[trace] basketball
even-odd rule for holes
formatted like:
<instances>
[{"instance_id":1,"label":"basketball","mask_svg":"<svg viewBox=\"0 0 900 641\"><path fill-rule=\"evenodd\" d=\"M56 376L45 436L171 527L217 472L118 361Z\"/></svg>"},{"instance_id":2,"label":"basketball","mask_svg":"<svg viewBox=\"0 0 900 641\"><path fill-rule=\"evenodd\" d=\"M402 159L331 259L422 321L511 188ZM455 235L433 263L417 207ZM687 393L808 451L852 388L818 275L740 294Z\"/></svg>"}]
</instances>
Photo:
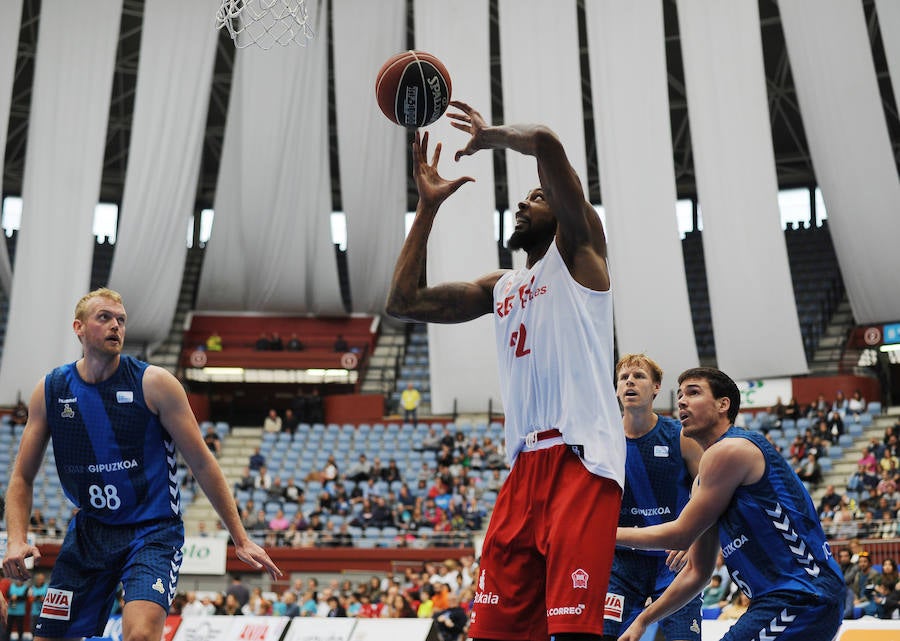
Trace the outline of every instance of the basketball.
<instances>
[{"instance_id":1,"label":"basketball","mask_svg":"<svg viewBox=\"0 0 900 641\"><path fill-rule=\"evenodd\" d=\"M429 53L411 50L394 55L383 64L377 75L375 89L378 105L387 118L395 123L408 128L424 127L436 121L447 109L451 93L451 81L448 71L441 61Z\"/></svg>"}]
</instances>

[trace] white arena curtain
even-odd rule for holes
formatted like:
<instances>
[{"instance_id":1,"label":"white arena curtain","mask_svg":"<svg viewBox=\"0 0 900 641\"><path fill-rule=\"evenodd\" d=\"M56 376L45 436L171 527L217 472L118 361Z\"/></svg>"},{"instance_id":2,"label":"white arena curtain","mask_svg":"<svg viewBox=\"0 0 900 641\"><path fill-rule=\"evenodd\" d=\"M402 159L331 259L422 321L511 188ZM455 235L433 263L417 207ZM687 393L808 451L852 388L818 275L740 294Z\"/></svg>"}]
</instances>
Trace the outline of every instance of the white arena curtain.
<instances>
[{"instance_id":1,"label":"white arena curtain","mask_svg":"<svg viewBox=\"0 0 900 641\"><path fill-rule=\"evenodd\" d=\"M333 4L334 66L336 111L342 198L347 227L347 255L353 311L370 314L383 312L393 270L393 264L402 243L406 209L407 159L406 129L390 122L381 112L374 97L374 85L378 70L389 57L405 49L406 35L406 0L387 0L379 2L368 0L342 0Z\"/></svg>"},{"instance_id":2,"label":"white arena curtain","mask_svg":"<svg viewBox=\"0 0 900 641\"><path fill-rule=\"evenodd\" d=\"M679 372L699 364L691 316L682 253L675 212L676 192L670 127L662 4L645 2L589 2L585 5L601 187L605 209L615 307L616 333L619 354L643 352L658 362L665 371L662 392L656 402L661 408L670 402ZM647 268L635 268L636 261Z\"/></svg>"},{"instance_id":3,"label":"white arena curtain","mask_svg":"<svg viewBox=\"0 0 900 641\"><path fill-rule=\"evenodd\" d=\"M707 273L718 366L735 379L782 376L805 373L807 369L777 199L777 185L767 103L757 0L741 0L725 3L715 0L678 0L678 11L698 193L703 213L703 244Z\"/></svg>"},{"instance_id":4,"label":"white arena curtain","mask_svg":"<svg viewBox=\"0 0 900 641\"><path fill-rule=\"evenodd\" d=\"M254 46L237 51L215 202L216 221L207 248L198 294L198 309L333 314L343 314L334 249L330 232L331 201L327 107L327 42L324 7L309 7L315 36L306 47L275 47L267 52Z\"/></svg>"},{"instance_id":5,"label":"white arena curtain","mask_svg":"<svg viewBox=\"0 0 900 641\"><path fill-rule=\"evenodd\" d=\"M829 226L852 310L857 324L900 320L900 298L896 294L900 262L897 241L900 236L900 186L877 83L862 4L843 0L782 0L779 4L789 57L811 155L828 213Z\"/></svg>"},{"instance_id":6,"label":"white arena curtain","mask_svg":"<svg viewBox=\"0 0 900 641\"><path fill-rule=\"evenodd\" d=\"M575 0L560 0L550 5L544 0L499 0L499 19L504 119L505 123L538 123L547 125L556 132L564 145L570 162L581 179L583 187L587 189L587 166L583 117L576 6ZM508 181L509 205L513 211L526 193L539 184L534 159L510 151L506 153ZM514 265L519 268L525 264L525 253L515 252Z\"/></svg>"},{"instance_id":7,"label":"white arena curtain","mask_svg":"<svg viewBox=\"0 0 900 641\"><path fill-rule=\"evenodd\" d=\"M22 7L22 0L8 0L0 5L0 175L2 175L4 164L4 155L7 139L7 125L9 121L13 85ZM7 295L10 293L12 277L11 267L5 242L0 242L0 286Z\"/></svg>"},{"instance_id":8,"label":"white arena curtain","mask_svg":"<svg viewBox=\"0 0 900 641\"><path fill-rule=\"evenodd\" d=\"M895 106L900 112L900 3L895 0L875 0L875 4L884 48L886 56L889 73L893 83Z\"/></svg>"},{"instance_id":9,"label":"white arena curtain","mask_svg":"<svg viewBox=\"0 0 900 641\"><path fill-rule=\"evenodd\" d=\"M439 170L448 180L465 174L474 177L477 182L465 184L442 205L429 241L427 271L429 285L450 281L469 281L498 269L498 253L494 230L495 203L491 152L483 151L454 163L454 153L468 142L468 136L451 126L449 119L443 118L429 127L431 154L437 142L443 142ZM491 123L489 48L489 13L487 0L458 0L452 3L437 3L430 0L415 0L415 47L434 54L445 64L452 79L452 97L472 105ZM432 409L435 413L450 413L457 400L457 410L464 412L486 412L490 400L495 411L501 408L492 315L486 315L473 321L456 325L429 325L429 350Z\"/></svg>"},{"instance_id":10,"label":"white arena curtain","mask_svg":"<svg viewBox=\"0 0 900 641\"><path fill-rule=\"evenodd\" d=\"M147 0L144 12L132 131L123 199L119 217L118 238L109 279L110 286L123 294L129 313L128 342L156 343L168 334L179 295L186 253L185 232L194 207L216 44L218 34L210 25L210 16L215 14L218 0Z\"/></svg>"},{"instance_id":11,"label":"white arena curtain","mask_svg":"<svg viewBox=\"0 0 900 641\"><path fill-rule=\"evenodd\" d=\"M111 91L122 4L112 0L44 0L39 28L23 189L23 208L3 359L0 368L0 404L13 404L19 391L27 399L38 380L57 364L78 358L82 350L71 330L75 302L89 289L94 240L91 223L99 193Z\"/></svg>"}]
</instances>

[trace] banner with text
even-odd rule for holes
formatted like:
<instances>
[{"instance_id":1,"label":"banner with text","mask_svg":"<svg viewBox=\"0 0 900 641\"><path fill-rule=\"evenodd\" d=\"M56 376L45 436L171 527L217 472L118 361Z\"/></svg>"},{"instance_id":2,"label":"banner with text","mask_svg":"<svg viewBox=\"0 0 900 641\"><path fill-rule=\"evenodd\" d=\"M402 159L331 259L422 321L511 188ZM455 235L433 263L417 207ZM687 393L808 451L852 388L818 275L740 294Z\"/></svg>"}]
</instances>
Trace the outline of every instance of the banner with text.
<instances>
[{"instance_id":1,"label":"banner with text","mask_svg":"<svg viewBox=\"0 0 900 641\"><path fill-rule=\"evenodd\" d=\"M771 378L769 379L741 380L735 381L741 395L741 410L754 409L765 409L774 406L780 398L783 403L787 404L793 396L792 378Z\"/></svg>"},{"instance_id":2,"label":"banner with text","mask_svg":"<svg viewBox=\"0 0 900 641\"><path fill-rule=\"evenodd\" d=\"M185 543L183 549L183 561L180 571L181 575L225 575L227 540L223 539L210 537L185 537Z\"/></svg>"}]
</instances>

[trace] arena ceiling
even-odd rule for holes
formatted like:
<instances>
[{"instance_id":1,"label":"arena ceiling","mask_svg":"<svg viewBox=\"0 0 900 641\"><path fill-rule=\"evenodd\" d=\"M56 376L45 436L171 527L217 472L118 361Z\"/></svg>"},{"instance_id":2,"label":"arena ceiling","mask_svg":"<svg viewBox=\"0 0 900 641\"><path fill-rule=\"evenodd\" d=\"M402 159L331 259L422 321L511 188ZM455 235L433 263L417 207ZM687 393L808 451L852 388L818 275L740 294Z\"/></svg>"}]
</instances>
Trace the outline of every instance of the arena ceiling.
<instances>
[{"instance_id":1,"label":"arena ceiling","mask_svg":"<svg viewBox=\"0 0 900 641\"><path fill-rule=\"evenodd\" d=\"M776 0L758 0L769 106L778 179L781 188L814 186L816 182L794 87ZM128 155L140 45L144 0L124 0L109 118L100 201L121 203ZM20 195L24 170L32 81L42 0L24 0L3 176L3 195ZM676 0L662 0L664 11L672 138L678 197L688 198L696 195L689 124L679 42ZM212 207L223 140L235 50L230 40L223 33L218 45L197 196L197 209ZM864 6L884 110L895 158L900 158L900 125L874 8L874 0L860 0ZM594 134L586 39L583 27L583 0L577 0L579 11L584 114L588 157L588 181L592 202L601 202ZM491 62L495 121L503 114L499 52L497 23L498 19L497 0L490 0L492 31ZM501 206L506 193L503 155L495 155L496 192ZM337 167L337 138L332 124L330 139L333 170ZM336 169L332 174L335 208L340 209L341 198ZM412 0L407 0L410 7L408 47L415 47L412 25ZM414 184L409 183L410 208L415 204ZM308 0L314 7L319 0Z\"/></svg>"}]
</instances>

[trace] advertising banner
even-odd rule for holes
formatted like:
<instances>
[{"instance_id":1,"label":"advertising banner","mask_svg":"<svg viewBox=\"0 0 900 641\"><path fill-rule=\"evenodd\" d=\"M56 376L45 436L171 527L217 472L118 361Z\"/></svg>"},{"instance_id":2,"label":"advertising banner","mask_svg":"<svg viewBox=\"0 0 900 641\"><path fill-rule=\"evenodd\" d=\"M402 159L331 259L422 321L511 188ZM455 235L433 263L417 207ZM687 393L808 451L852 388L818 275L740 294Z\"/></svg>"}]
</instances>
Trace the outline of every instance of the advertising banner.
<instances>
[{"instance_id":1,"label":"advertising banner","mask_svg":"<svg viewBox=\"0 0 900 641\"><path fill-rule=\"evenodd\" d=\"M764 409L774 406L780 396L783 403L787 404L793 396L792 380L788 378L772 378L768 379L742 380L735 381L741 394L741 410L756 409Z\"/></svg>"},{"instance_id":2,"label":"advertising banner","mask_svg":"<svg viewBox=\"0 0 900 641\"><path fill-rule=\"evenodd\" d=\"M402 639L409 641L423 641L428 637L433 625L433 619L359 619L353 631L349 641L395 641Z\"/></svg>"},{"instance_id":3,"label":"advertising banner","mask_svg":"<svg viewBox=\"0 0 900 641\"><path fill-rule=\"evenodd\" d=\"M183 575L225 575L227 540L211 537L185 537L185 543L183 549L183 560L180 572Z\"/></svg>"},{"instance_id":4,"label":"advertising banner","mask_svg":"<svg viewBox=\"0 0 900 641\"><path fill-rule=\"evenodd\" d=\"M355 625L358 623L356 618L325 618L297 617L292 619L283 641L348 641Z\"/></svg>"}]
</instances>

